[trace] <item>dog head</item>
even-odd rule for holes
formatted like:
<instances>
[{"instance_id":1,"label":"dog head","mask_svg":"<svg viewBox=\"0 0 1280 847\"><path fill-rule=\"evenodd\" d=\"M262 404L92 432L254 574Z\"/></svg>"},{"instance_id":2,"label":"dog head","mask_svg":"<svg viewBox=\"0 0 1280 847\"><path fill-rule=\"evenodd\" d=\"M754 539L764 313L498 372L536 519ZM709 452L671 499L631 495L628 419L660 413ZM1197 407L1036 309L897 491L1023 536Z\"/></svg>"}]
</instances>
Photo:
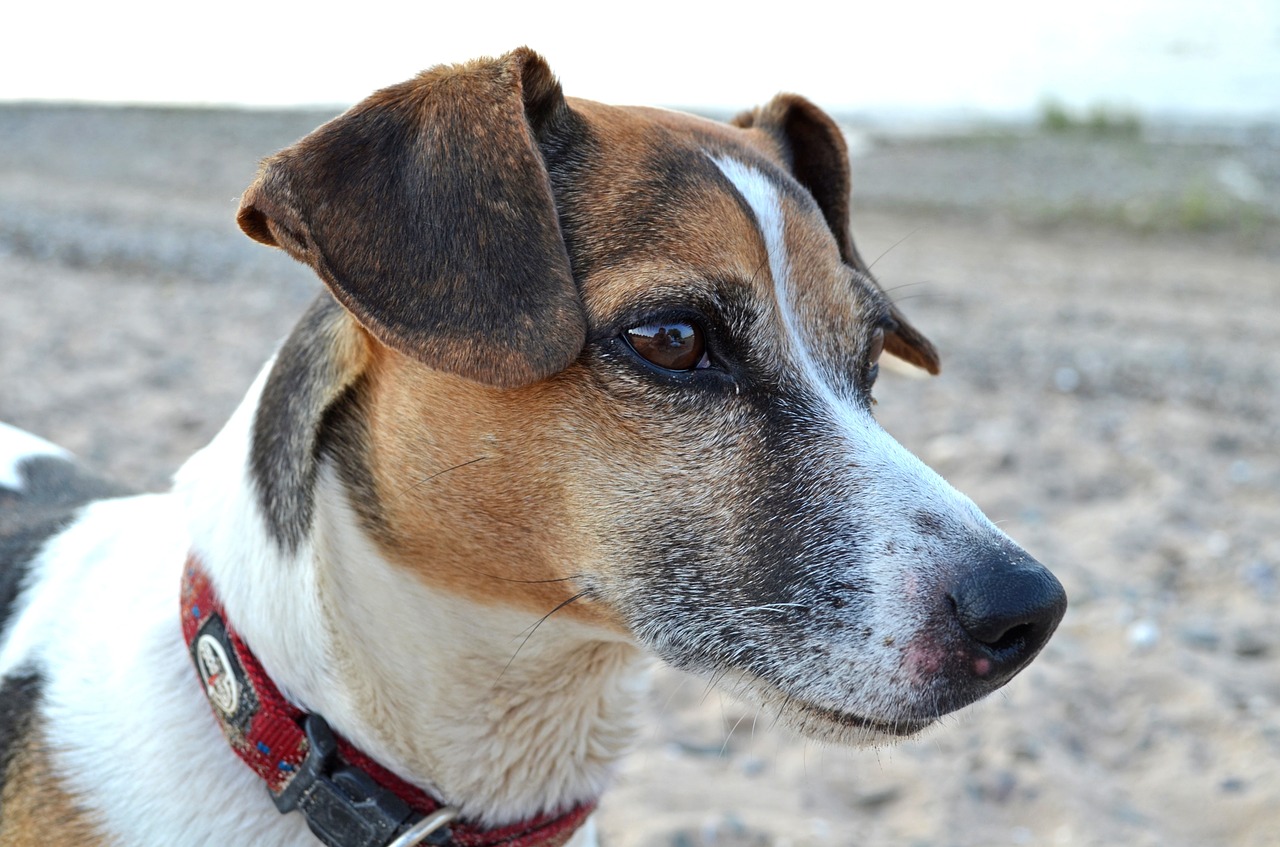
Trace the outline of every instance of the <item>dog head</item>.
<instances>
[{"instance_id":1,"label":"dog head","mask_svg":"<svg viewBox=\"0 0 1280 847\"><path fill-rule=\"evenodd\" d=\"M1061 585L958 493L888 436L873 419L871 396L882 351L936 374L938 355L879 289L849 235L849 166L842 135L831 119L802 97L783 95L725 125L677 113L566 99L543 60L524 49L503 58L435 69L373 96L267 162L244 198L238 219L245 233L312 266L345 311L324 303L286 346L263 401L279 405L255 431L255 469L265 511L281 544L297 544L310 513L289 494L315 478L312 462L332 462L379 554L421 582L480 602L558 611L645 646L674 665L717 678L774 707L794 726L819 737L860 742L913 732L1004 684L1042 649L1066 608ZM290 361L309 356L327 363L308 378L290 377Z\"/></svg>"}]
</instances>

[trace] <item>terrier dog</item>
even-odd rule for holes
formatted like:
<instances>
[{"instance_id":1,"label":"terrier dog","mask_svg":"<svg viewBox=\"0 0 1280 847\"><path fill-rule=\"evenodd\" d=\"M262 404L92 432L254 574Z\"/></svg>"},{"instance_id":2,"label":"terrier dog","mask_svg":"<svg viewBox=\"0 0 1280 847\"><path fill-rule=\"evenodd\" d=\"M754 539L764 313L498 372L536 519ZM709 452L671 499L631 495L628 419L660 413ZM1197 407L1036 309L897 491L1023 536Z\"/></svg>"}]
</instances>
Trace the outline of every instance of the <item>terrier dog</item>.
<instances>
[{"instance_id":1,"label":"terrier dog","mask_svg":"<svg viewBox=\"0 0 1280 847\"><path fill-rule=\"evenodd\" d=\"M377 93L264 163L238 211L243 232L311 266L326 289L267 365L226 427L178 472L172 492L131 496L84 473L59 448L7 429L0 457L0 843L7 845L259 845L562 844L580 828L635 733L647 654L733 687L809 737L874 744L909 735L1003 685L1041 650L1066 609L1062 586L963 497L888 436L872 418L872 392L882 351L936 374L938 354L880 290L850 238L848 152L836 123L806 99L786 94L725 124L674 112L566 99L543 59L523 48L498 59L437 68Z\"/></svg>"}]
</instances>

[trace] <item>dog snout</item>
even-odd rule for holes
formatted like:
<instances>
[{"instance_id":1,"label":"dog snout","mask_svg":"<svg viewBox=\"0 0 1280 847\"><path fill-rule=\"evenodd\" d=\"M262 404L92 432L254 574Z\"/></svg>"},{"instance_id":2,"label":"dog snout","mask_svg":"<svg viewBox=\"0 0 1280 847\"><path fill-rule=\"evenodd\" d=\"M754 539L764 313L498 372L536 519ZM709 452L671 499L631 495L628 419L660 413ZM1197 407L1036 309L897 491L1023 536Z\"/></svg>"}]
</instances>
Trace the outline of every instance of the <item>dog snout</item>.
<instances>
[{"instance_id":1,"label":"dog snout","mask_svg":"<svg viewBox=\"0 0 1280 847\"><path fill-rule=\"evenodd\" d=\"M1068 599L1062 585L1044 566L1020 550L1011 551L1003 548L989 551L954 580L946 594L955 620L967 641L972 660L971 671L977 681L994 688L1007 681L1030 662L1045 645L1065 613Z\"/></svg>"}]
</instances>

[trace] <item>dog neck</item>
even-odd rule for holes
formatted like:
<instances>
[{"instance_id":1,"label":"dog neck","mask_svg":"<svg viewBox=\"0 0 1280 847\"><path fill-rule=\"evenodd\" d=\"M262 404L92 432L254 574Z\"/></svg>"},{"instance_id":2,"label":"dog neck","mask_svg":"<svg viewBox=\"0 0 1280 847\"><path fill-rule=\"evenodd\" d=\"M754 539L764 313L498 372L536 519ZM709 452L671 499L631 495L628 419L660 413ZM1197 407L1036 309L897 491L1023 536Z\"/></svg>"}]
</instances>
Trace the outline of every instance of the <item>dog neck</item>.
<instances>
[{"instance_id":1,"label":"dog neck","mask_svg":"<svg viewBox=\"0 0 1280 847\"><path fill-rule=\"evenodd\" d=\"M179 471L175 491L185 499L194 553L201 559L235 628L284 695L302 709L322 715L340 735L392 772L456 808L468 819L493 828L596 799L634 736L645 682L645 663L634 646L612 633L572 620L544 619L526 611L477 604L426 586L385 559L362 530L347 489L332 466L323 462L316 470L308 533L288 552L273 536L260 506L248 449L270 363L222 432Z\"/></svg>"}]
</instances>

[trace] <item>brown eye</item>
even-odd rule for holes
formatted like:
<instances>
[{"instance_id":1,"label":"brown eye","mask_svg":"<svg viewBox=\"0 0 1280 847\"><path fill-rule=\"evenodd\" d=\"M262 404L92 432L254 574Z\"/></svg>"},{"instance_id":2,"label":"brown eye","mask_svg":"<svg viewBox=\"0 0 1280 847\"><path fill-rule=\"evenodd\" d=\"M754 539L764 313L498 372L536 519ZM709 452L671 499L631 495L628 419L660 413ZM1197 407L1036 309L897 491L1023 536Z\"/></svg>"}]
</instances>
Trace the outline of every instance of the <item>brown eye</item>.
<instances>
[{"instance_id":1,"label":"brown eye","mask_svg":"<svg viewBox=\"0 0 1280 847\"><path fill-rule=\"evenodd\" d=\"M874 367L878 362L883 352L885 344L885 334L883 329L877 328L873 332L868 345L868 353L869 367Z\"/></svg>"},{"instance_id":2,"label":"brown eye","mask_svg":"<svg viewBox=\"0 0 1280 847\"><path fill-rule=\"evenodd\" d=\"M656 366L673 371L687 371L706 366L705 345L701 331L691 323L673 322L634 327L625 331L623 335L632 348L642 357Z\"/></svg>"}]
</instances>

